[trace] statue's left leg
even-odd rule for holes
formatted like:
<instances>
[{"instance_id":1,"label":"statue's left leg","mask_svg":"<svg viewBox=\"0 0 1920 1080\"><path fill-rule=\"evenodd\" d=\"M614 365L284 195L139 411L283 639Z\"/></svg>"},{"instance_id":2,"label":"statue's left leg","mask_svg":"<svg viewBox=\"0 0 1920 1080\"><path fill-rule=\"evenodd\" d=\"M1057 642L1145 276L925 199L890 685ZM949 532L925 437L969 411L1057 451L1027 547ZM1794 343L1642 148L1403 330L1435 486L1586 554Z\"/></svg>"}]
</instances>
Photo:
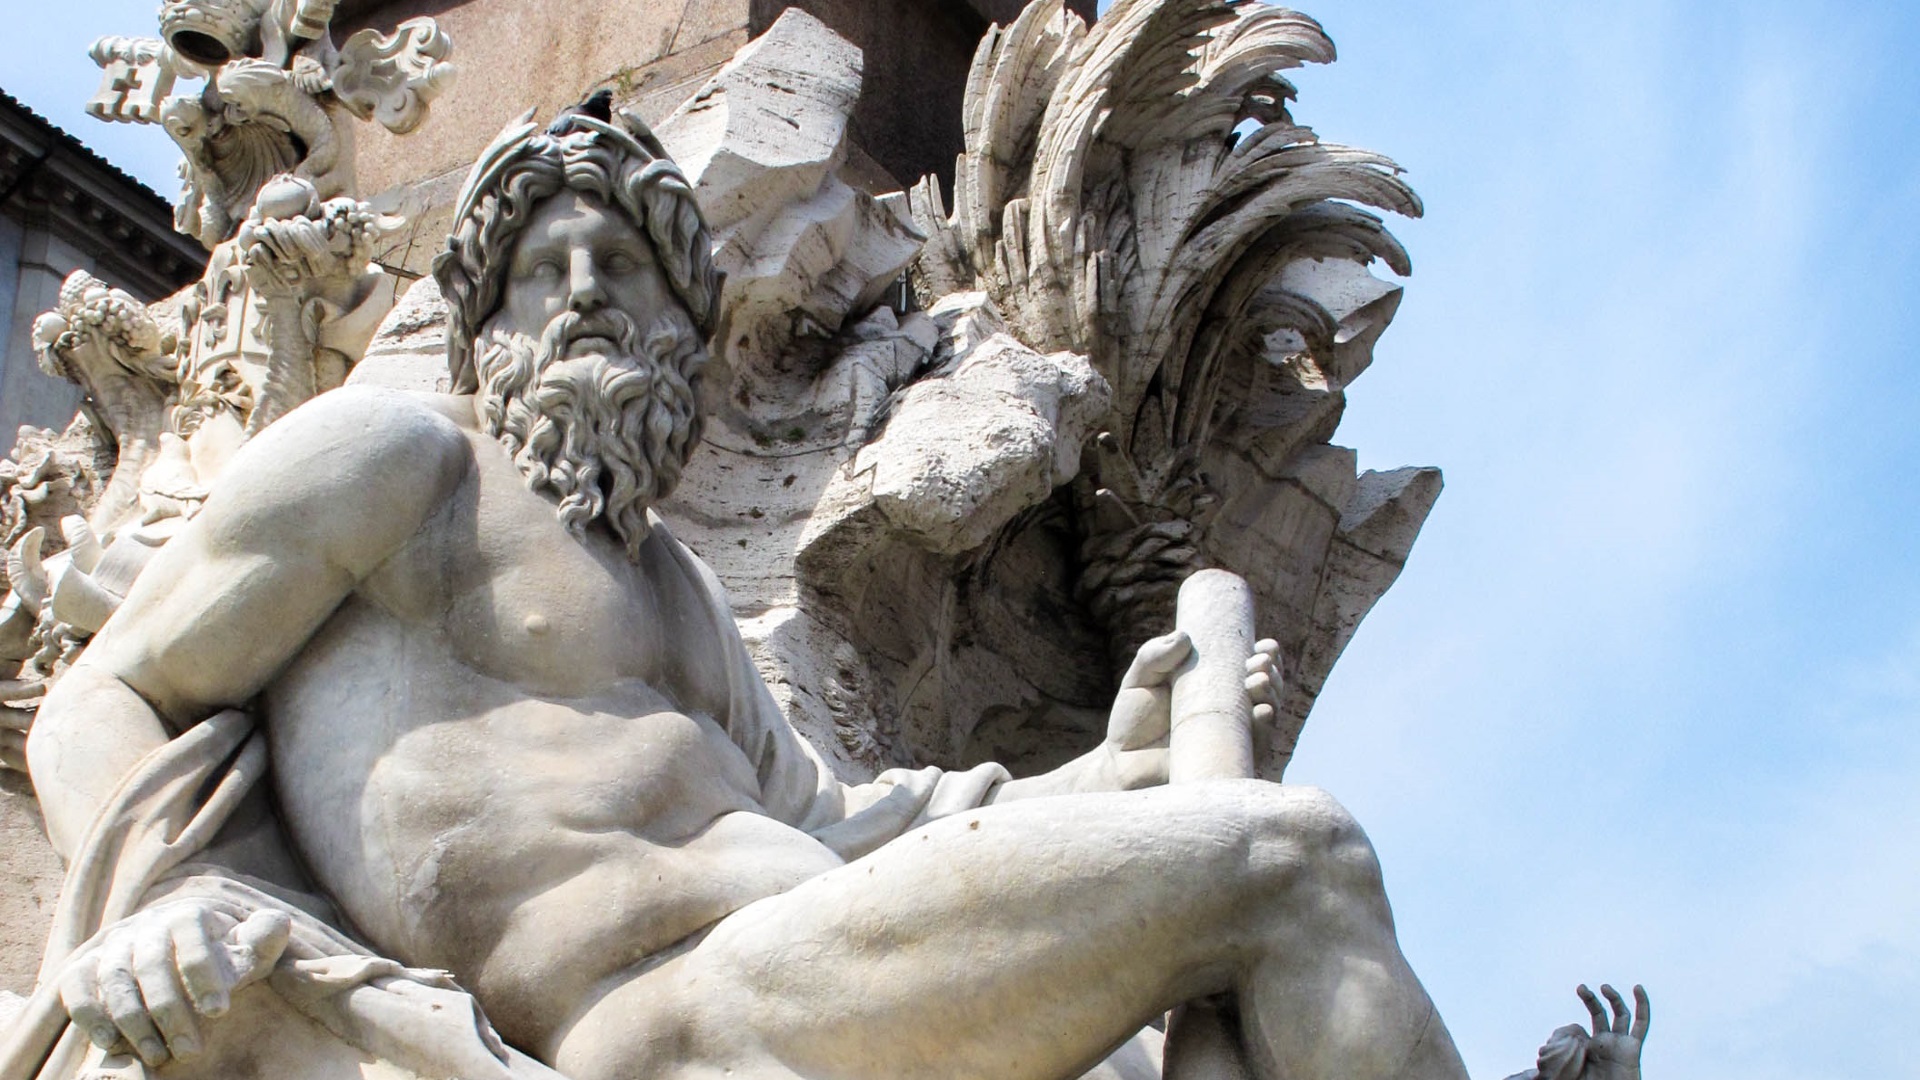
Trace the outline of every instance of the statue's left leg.
<instances>
[{"instance_id":1,"label":"statue's left leg","mask_svg":"<svg viewBox=\"0 0 1920 1080\"><path fill-rule=\"evenodd\" d=\"M701 938L607 991L551 1050L554 1066L576 1080L699 1080L730 1075L735 1080L1073 1080L1157 1014L1196 997L1233 993L1255 1080L1460 1080L1465 1076L1421 986L1399 954L1370 846L1337 802L1313 790L1242 780L1129 792L1036 798L955 815L903 836L861 859L728 915Z\"/></svg>"}]
</instances>

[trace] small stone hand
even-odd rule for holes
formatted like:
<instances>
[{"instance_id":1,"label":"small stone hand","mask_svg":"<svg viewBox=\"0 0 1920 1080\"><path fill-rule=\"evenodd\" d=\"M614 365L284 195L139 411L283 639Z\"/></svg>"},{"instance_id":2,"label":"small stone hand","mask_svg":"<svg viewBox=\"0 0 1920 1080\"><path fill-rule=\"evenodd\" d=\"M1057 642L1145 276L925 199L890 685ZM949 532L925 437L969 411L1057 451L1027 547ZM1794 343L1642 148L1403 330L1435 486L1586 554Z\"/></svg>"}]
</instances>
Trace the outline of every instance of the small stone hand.
<instances>
[{"instance_id":1,"label":"small stone hand","mask_svg":"<svg viewBox=\"0 0 1920 1080\"><path fill-rule=\"evenodd\" d=\"M1612 1008L1611 1022L1593 992L1584 983L1576 990L1591 1015L1593 1034L1587 1044L1581 1080L1639 1080L1641 1073L1640 1063L1642 1047L1650 1022L1650 1003L1643 986L1634 986L1634 1008L1631 1015L1623 998L1612 986L1603 984L1600 991Z\"/></svg>"},{"instance_id":2,"label":"small stone hand","mask_svg":"<svg viewBox=\"0 0 1920 1080\"><path fill-rule=\"evenodd\" d=\"M1166 742L1170 724L1171 681L1174 672L1187 660L1193 645L1185 633L1176 631L1144 642L1124 676L1109 717L1106 746L1118 787L1125 789L1156 785L1166 782ZM1279 712L1281 685L1278 642L1263 638L1247 661L1245 683L1255 726L1270 725Z\"/></svg>"},{"instance_id":3,"label":"small stone hand","mask_svg":"<svg viewBox=\"0 0 1920 1080\"><path fill-rule=\"evenodd\" d=\"M217 1018L229 1010L232 992L268 975L290 940L291 921L284 912L262 910L237 923L197 901L180 901L149 908L113 926L95 944L76 955L58 975L58 985L69 1015L94 1043L109 1051L134 1052L151 1068L198 1053L202 1046L198 1018Z\"/></svg>"},{"instance_id":4,"label":"small stone hand","mask_svg":"<svg viewBox=\"0 0 1920 1080\"><path fill-rule=\"evenodd\" d=\"M1631 1016L1621 995L1608 984L1600 988L1614 1011L1610 1020L1595 994L1584 983L1576 990L1592 1018L1592 1034L1575 1024L1556 1029L1539 1051L1536 1067L1507 1080L1641 1080L1641 1051L1650 1021L1650 1003L1643 986L1634 986L1635 1010Z\"/></svg>"}]
</instances>

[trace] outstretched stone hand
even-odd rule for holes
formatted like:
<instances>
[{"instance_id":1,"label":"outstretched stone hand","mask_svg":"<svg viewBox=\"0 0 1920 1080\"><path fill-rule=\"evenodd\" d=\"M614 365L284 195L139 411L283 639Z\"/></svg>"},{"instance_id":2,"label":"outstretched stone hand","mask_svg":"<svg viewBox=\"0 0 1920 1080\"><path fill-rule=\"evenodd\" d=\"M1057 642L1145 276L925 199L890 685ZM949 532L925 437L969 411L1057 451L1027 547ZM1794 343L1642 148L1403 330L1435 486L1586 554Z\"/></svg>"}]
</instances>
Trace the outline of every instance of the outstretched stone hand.
<instances>
[{"instance_id":1,"label":"outstretched stone hand","mask_svg":"<svg viewBox=\"0 0 1920 1080\"><path fill-rule=\"evenodd\" d=\"M155 905L114 925L93 945L77 953L60 972L58 986L71 1019L101 1048L124 1053L130 1049L152 1068L173 1058L190 1058L202 1048L199 1019L220 1017L228 1010L232 992L268 975L287 946L292 925L286 913L261 910L238 922L196 900L182 900Z\"/></svg>"},{"instance_id":2,"label":"outstretched stone hand","mask_svg":"<svg viewBox=\"0 0 1920 1080\"><path fill-rule=\"evenodd\" d=\"M1611 1023L1592 991L1583 984L1576 990L1591 1014L1593 1033L1586 1045L1585 1066L1580 1075L1583 1080L1639 1080L1641 1052L1650 1022L1650 1003L1644 987L1634 986L1634 1009L1631 1017L1621 996L1611 985L1602 984L1601 991L1613 1009Z\"/></svg>"},{"instance_id":3,"label":"outstretched stone hand","mask_svg":"<svg viewBox=\"0 0 1920 1080\"><path fill-rule=\"evenodd\" d=\"M1557 1029L1539 1051L1537 1068L1512 1077L1508 1080L1641 1080L1641 1051L1650 1022L1650 1002L1643 987L1636 985L1633 990L1635 1004L1631 1014L1622 996L1612 986L1603 984L1601 990L1612 1010L1611 1019L1593 991L1583 983L1576 991L1591 1014L1592 1034L1575 1024Z\"/></svg>"}]
</instances>

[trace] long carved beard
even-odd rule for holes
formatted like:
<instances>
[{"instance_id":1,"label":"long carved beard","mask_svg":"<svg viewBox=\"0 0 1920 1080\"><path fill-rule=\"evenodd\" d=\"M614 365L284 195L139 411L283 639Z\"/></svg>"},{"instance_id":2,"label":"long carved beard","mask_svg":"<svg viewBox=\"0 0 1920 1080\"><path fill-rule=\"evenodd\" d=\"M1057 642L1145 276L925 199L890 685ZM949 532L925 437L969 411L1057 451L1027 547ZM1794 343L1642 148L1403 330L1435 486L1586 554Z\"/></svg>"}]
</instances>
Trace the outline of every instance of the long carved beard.
<instances>
[{"instance_id":1,"label":"long carved beard","mask_svg":"<svg viewBox=\"0 0 1920 1080\"><path fill-rule=\"evenodd\" d=\"M694 382L707 354L699 333L683 313L669 310L643 331L623 312L604 310L588 316L566 311L551 321L539 338L493 327L483 335L477 355L481 424L505 446L531 490L558 498L557 517L570 532L582 537L593 521L603 519L633 559L649 533L645 511L675 487L700 434ZM570 341L589 334L613 341L611 355L565 356Z\"/></svg>"}]
</instances>

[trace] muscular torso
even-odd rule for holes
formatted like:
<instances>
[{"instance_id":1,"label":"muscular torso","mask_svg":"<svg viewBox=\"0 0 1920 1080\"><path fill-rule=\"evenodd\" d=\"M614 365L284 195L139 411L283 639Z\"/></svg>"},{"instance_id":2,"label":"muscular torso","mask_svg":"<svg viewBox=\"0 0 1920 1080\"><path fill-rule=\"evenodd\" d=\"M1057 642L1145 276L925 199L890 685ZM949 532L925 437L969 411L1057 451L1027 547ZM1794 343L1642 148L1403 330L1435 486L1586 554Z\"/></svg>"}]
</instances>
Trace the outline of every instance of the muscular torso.
<instances>
[{"instance_id":1,"label":"muscular torso","mask_svg":"<svg viewBox=\"0 0 1920 1080\"><path fill-rule=\"evenodd\" d=\"M726 645L700 584L662 536L647 541L637 564L597 529L583 542L569 535L492 440L472 434L473 469L412 540L360 583L265 694L279 796L292 837L316 877L371 946L412 964L449 968L479 994L495 1024L515 1042L538 1043L598 983L738 909L840 864L813 838L766 815L753 763L723 728L730 708Z\"/></svg>"}]
</instances>

